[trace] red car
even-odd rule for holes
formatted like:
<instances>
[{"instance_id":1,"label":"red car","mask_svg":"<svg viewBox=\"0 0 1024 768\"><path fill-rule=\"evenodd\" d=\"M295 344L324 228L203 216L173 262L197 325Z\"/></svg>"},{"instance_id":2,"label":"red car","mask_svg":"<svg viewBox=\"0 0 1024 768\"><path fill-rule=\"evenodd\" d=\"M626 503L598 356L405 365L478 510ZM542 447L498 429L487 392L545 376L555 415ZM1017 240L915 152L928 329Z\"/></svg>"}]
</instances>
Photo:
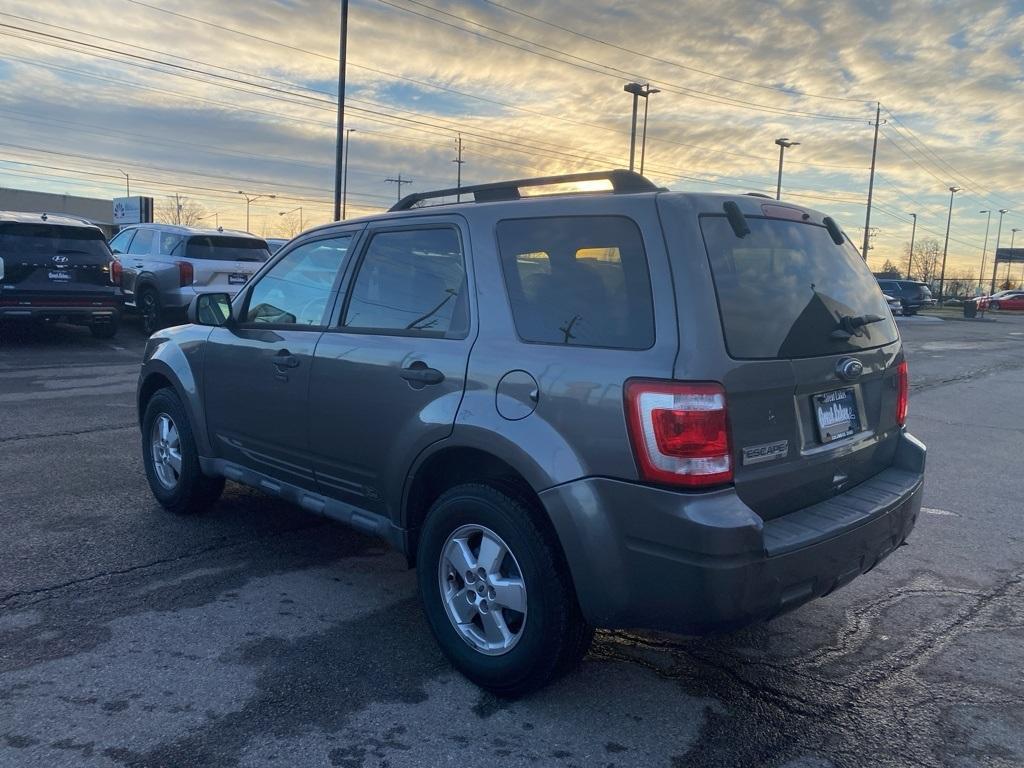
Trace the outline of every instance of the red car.
<instances>
[{"instance_id":1,"label":"red car","mask_svg":"<svg viewBox=\"0 0 1024 768\"><path fill-rule=\"evenodd\" d=\"M1024 290L1006 290L995 293L990 296L982 296L977 299L979 309L1008 310L1017 310L1024 311Z\"/></svg>"}]
</instances>

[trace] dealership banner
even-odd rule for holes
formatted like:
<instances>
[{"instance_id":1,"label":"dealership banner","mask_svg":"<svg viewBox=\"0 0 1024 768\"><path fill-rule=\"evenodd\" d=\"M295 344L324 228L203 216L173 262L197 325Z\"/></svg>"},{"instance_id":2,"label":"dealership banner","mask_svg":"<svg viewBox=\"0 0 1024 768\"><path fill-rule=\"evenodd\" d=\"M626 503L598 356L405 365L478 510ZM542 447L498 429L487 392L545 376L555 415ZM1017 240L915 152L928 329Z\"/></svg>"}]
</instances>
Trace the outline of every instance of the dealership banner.
<instances>
[{"instance_id":1,"label":"dealership banner","mask_svg":"<svg viewBox=\"0 0 1024 768\"><path fill-rule=\"evenodd\" d=\"M118 225L144 223L149 223L153 221L153 198L149 197L134 196L117 198L113 199L113 223Z\"/></svg>"}]
</instances>

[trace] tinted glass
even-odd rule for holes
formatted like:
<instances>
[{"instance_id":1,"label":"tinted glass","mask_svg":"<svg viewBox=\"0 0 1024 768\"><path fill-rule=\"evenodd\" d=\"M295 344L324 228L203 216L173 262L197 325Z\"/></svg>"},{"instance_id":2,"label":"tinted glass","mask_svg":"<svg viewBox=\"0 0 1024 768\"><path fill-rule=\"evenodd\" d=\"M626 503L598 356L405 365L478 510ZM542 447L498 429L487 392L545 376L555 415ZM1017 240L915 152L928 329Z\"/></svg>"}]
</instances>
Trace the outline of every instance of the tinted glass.
<instances>
[{"instance_id":1,"label":"tinted glass","mask_svg":"<svg viewBox=\"0 0 1024 768\"><path fill-rule=\"evenodd\" d=\"M137 255L148 255L151 251L151 247L154 234L152 230L138 229L130 244L127 253Z\"/></svg>"},{"instance_id":2,"label":"tinted glass","mask_svg":"<svg viewBox=\"0 0 1024 768\"><path fill-rule=\"evenodd\" d=\"M251 292L245 317L245 322L287 325L320 325L329 306L335 279L346 258L352 235L346 235L301 245L288 253L257 281Z\"/></svg>"},{"instance_id":3,"label":"tinted glass","mask_svg":"<svg viewBox=\"0 0 1024 768\"><path fill-rule=\"evenodd\" d=\"M259 239L227 236L190 236L184 244L184 257L189 259L263 262L269 259L270 251L265 241ZM183 249L179 245L172 255L176 255Z\"/></svg>"},{"instance_id":4,"label":"tinted glass","mask_svg":"<svg viewBox=\"0 0 1024 768\"><path fill-rule=\"evenodd\" d=\"M751 232L743 238L737 237L724 216L702 216L700 220L710 262L729 354L738 358L791 358L833 354L882 345L897 340L897 331L878 284L850 242L836 246L825 227L799 222L747 217ZM832 337L842 318L874 315L883 319L860 327L859 334L842 339Z\"/></svg>"},{"instance_id":5,"label":"tinted glass","mask_svg":"<svg viewBox=\"0 0 1024 768\"><path fill-rule=\"evenodd\" d=\"M385 331L396 331L442 337L464 337L468 330L467 282L460 238L453 228L440 228L379 233L373 236L359 269L345 316L344 326L351 328Z\"/></svg>"},{"instance_id":6,"label":"tinted glass","mask_svg":"<svg viewBox=\"0 0 1024 768\"><path fill-rule=\"evenodd\" d=\"M42 259L49 264L53 257L59 255L68 257L67 264L96 264L108 262L112 256L103 233L96 229L68 226L27 223L1 223L0 228L0 258L33 262Z\"/></svg>"},{"instance_id":7,"label":"tinted glass","mask_svg":"<svg viewBox=\"0 0 1024 768\"><path fill-rule=\"evenodd\" d=\"M110 241L109 245L112 251L125 252L129 242L135 230L126 230L119 233L113 238Z\"/></svg>"},{"instance_id":8,"label":"tinted glass","mask_svg":"<svg viewBox=\"0 0 1024 768\"><path fill-rule=\"evenodd\" d=\"M497 233L502 265L518 334L526 341L560 344L635 349L646 349L654 344L654 324L650 280L640 231L634 222L626 218L585 216L508 220L499 223Z\"/></svg>"},{"instance_id":9,"label":"tinted glass","mask_svg":"<svg viewBox=\"0 0 1024 768\"><path fill-rule=\"evenodd\" d=\"M185 239L183 235L166 232L159 232L158 253L166 255L177 255L181 253L182 248L182 244Z\"/></svg>"}]
</instances>

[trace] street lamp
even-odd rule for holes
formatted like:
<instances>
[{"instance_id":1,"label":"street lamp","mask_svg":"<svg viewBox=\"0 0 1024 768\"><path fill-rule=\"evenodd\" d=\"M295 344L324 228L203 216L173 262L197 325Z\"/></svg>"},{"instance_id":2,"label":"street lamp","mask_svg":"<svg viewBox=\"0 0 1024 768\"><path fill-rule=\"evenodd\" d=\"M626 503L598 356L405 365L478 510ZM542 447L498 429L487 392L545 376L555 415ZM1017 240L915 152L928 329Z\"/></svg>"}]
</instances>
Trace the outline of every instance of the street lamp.
<instances>
[{"instance_id":1,"label":"street lamp","mask_svg":"<svg viewBox=\"0 0 1024 768\"><path fill-rule=\"evenodd\" d=\"M641 144L640 174L642 175L644 171L646 140L646 133L648 118L649 96L655 93L661 93L660 89L653 88L648 84L644 92L645 104L643 124Z\"/></svg>"},{"instance_id":2,"label":"street lamp","mask_svg":"<svg viewBox=\"0 0 1024 768\"><path fill-rule=\"evenodd\" d=\"M202 221L211 217L215 218L215 227L219 227L219 212L214 212L198 218L197 217L196 222Z\"/></svg>"},{"instance_id":3,"label":"street lamp","mask_svg":"<svg viewBox=\"0 0 1024 768\"><path fill-rule=\"evenodd\" d=\"M129 174L121 169L119 167L117 170L123 175L125 176L126 182L126 196L130 198L130 183Z\"/></svg>"},{"instance_id":4,"label":"street lamp","mask_svg":"<svg viewBox=\"0 0 1024 768\"><path fill-rule=\"evenodd\" d=\"M801 143L791 141L786 137L775 139L775 144L780 147L776 199L779 200L781 196L781 188L783 165L784 152L786 148L799 145Z\"/></svg>"},{"instance_id":5,"label":"street lamp","mask_svg":"<svg viewBox=\"0 0 1024 768\"><path fill-rule=\"evenodd\" d=\"M635 167L635 153L638 107L638 100L641 96L646 100L650 94L661 92L657 89L651 88L650 84L644 84L632 82L627 84L622 88L626 92L632 94L632 107L631 130L629 161L629 170L633 171ZM645 115L644 138L646 134L646 119L647 107L645 101Z\"/></svg>"},{"instance_id":6,"label":"street lamp","mask_svg":"<svg viewBox=\"0 0 1024 768\"><path fill-rule=\"evenodd\" d=\"M913 254L916 232L916 227L918 215L917 213L911 213L908 215L912 216L913 220L912 234L910 243L908 263L907 274L907 278L911 280L911 274Z\"/></svg>"},{"instance_id":7,"label":"street lamp","mask_svg":"<svg viewBox=\"0 0 1024 768\"><path fill-rule=\"evenodd\" d=\"M296 208L289 211L283 211L279 212L279 216L285 216L298 211L299 215L299 231L302 232L304 228L303 225L303 212L302 205Z\"/></svg>"},{"instance_id":8,"label":"street lamp","mask_svg":"<svg viewBox=\"0 0 1024 768\"><path fill-rule=\"evenodd\" d=\"M240 190L238 194L242 195L246 200L246 230L248 233L250 226L250 206L252 202L263 198L272 199L276 198L276 194L262 194L252 195Z\"/></svg>"},{"instance_id":9,"label":"street lamp","mask_svg":"<svg viewBox=\"0 0 1024 768\"><path fill-rule=\"evenodd\" d=\"M1008 210L1009 209L999 209L999 219L997 231L997 239L995 249L992 277L990 289L990 295L995 292L996 275L998 260L998 252L1001 239L1001 228L1003 217Z\"/></svg>"},{"instance_id":10,"label":"street lamp","mask_svg":"<svg viewBox=\"0 0 1024 768\"><path fill-rule=\"evenodd\" d=\"M949 187L950 195L950 200L947 220L947 224L940 277L939 292L939 300L944 301L944 278L947 258L953 200L954 194L962 189L956 186Z\"/></svg>"},{"instance_id":11,"label":"street lamp","mask_svg":"<svg viewBox=\"0 0 1024 768\"><path fill-rule=\"evenodd\" d=\"M980 210L979 214L987 214L986 230L981 265L981 270L979 276L979 291L983 292L983 284L985 269L987 250L987 244L991 219L991 210Z\"/></svg>"}]
</instances>

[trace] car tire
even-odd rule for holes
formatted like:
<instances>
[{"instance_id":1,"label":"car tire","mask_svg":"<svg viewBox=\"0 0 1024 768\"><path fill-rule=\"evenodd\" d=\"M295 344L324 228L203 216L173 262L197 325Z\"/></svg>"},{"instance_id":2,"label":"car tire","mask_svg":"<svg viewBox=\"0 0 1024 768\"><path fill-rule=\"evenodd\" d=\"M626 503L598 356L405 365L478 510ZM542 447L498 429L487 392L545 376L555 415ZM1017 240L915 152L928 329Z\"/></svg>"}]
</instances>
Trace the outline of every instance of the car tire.
<instances>
[{"instance_id":1,"label":"car tire","mask_svg":"<svg viewBox=\"0 0 1024 768\"><path fill-rule=\"evenodd\" d=\"M225 481L223 477L211 477L202 472L190 423L181 401L173 390L165 388L157 391L146 405L142 425L142 447L145 472L153 495L164 508L177 514L192 514L204 511L215 502L223 492Z\"/></svg>"},{"instance_id":2,"label":"car tire","mask_svg":"<svg viewBox=\"0 0 1024 768\"><path fill-rule=\"evenodd\" d=\"M989 308L993 310L999 310L1000 308L1000 302L996 301L990 303Z\"/></svg>"},{"instance_id":3,"label":"car tire","mask_svg":"<svg viewBox=\"0 0 1024 768\"><path fill-rule=\"evenodd\" d=\"M570 573L554 534L538 522L535 505L514 491L481 484L464 484L449 489L432 504L421 532L417 553L419 591L428 623L443 653L460 672L476 684L500 696L515 697L537 690L574 667L585 655L594 634L581 613ZM497 558L480 557L485 551L484 537L488 538L487 552L505 552ZM452 566L455 561L471 565L465 572ZM480 579L480 569L490 560L493 564ZM499 639L484 650L483 645L493 636ZM497 623L501 633L489 632Z\"/></svg>"},{"instance_id":4,"label":"car tire","mask_svg":"<svg viewBox=\"0 0 1024 768\"><path fill-rule=\"evenodd\" d=\"M148 336L155 333L163 328L163 311L157 291L151 288L144 288L138 295L136 304L142 320L142 331Z\"/></svg>"},{"instance_id":5,"label":"car tire","mask_svg":"<svg viewBox=\"0 0 1024 768\"><path fill-rule=\"evenodd\" d=\"M103 323L90 323L89 329L93 337L100 339L108 339L112 338L117 334L119 326L117 322L107 322Z\"/></svg>"}]
</instances>

